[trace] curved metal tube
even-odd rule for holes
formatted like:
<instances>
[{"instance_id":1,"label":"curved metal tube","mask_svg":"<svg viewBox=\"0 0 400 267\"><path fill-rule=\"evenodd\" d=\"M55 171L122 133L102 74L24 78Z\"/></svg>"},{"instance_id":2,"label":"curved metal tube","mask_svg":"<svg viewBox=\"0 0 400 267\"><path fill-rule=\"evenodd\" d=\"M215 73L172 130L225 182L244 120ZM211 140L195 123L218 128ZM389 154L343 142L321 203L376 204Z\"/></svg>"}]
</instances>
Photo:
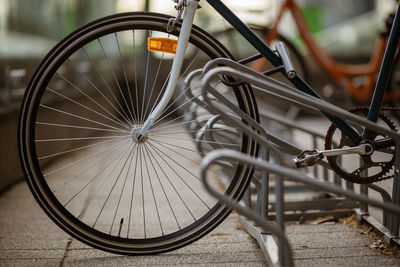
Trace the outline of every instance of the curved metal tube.
<instances>
[{"instance_id":1,"label":"curved metal tube","mask_svg":"<svg viewBox=\"0 0 400 267\"><path fill-rule=\"evenodd\" d=\"M235 66L235 69L228 67L217 67L207 71L204 75L202 80L203 96L206 102L207 92L210 92L210 83L211 79L219 75L224 75L236 77L246 82L262 88L269 88L264 90L267 93L271 92L282 98L288 98L300 102L318 109L329 114L349 120L357 124L393 138L396 142L400 141L400 134L392 130L386 128L376 123L367 120L327 102L298 91L290 87L271 78L263 76L263 75L233 61L225 59L226 62L230 61L230 64ZM211 90L215 92L212 88Z\"/></svg>"},{"instance_id":2,"label":"curved metal tube","mask_svg":"<svg viewBox=\"0 0 400 267\"><path fill-rule=\"evenodd\" d=\"M335 194L344 196L357 201L363 202L376 207L395 213L400 214L400 207L391 203L384 203L371 199L362 195L357 195L351 191L345 190L338 186L317 180L297 171L277 164L267 162L260 159L251 157L239 152L227 149L217 150L211 152L206 155L201 166L201 175L205 175L204 173L211 163L217 160L229 160L243 163L265 170L278 175L281 175L287 179L309 185Z\"/></svg>"},{"instance_id":3,"label":"curved metal tube","mask_svg":"<svg viewBox=\"0 0 400 267\"><path fill-rule=\"evenodd\" d=\"M280 259L283 259L283 262L278 263L282 266L292 266L293 264L292 251L291 253L290 245L283 231L276 226L267 223L264 218L254 213L247 208L237 203L226 195L222 194L216 190L211 187L207 180L207 170L212 163L220 159L233 159L224 152L233 153L233 156L240 155L242 154L238 152L226 149L222 150L216 150L208 153L201 164L200 175L203 182L207 191L225 205L230 208L242 215L245 216L257 224L261 227L267 232L271 233L277 237L279 241L279 249Z\"/></svg>"},{"instance_id":4,"label":"curved metal tube","mask_svg":"<svg viewBox=\"0 0 400 267\"><path fill-rule=\"evenodd\" d=\"M203 69L198 69L189 73L189 75L185 78L184 82L183 91L186 97L197 104L199 106L204 106L205 104L204 102L200 100L199 96L196 96L192 93L191 88L191 83L196 76L200 79L203 72Z\"/></svg>"}]
</instances>

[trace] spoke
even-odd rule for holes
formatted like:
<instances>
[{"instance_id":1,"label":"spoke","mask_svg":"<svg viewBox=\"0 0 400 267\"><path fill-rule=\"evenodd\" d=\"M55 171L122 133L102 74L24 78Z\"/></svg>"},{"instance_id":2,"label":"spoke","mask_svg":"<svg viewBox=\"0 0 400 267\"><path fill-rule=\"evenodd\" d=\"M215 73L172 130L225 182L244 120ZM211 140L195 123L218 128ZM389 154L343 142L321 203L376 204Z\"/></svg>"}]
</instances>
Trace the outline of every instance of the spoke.
<instances>
[{"instance_id":1,"label":"spoke","mask_svg":"<svg viewBox=\"0 0 400 267\"><path fill-rule=\"evenodd\" d=\"M167 125L186 116L189 114L195 113L196 112L205 107L205 105L203 106L199 106L195 109L190 111L191 112L183 112L185 113L171 120L168 120L168 121L161 124L156 127L153 127L151 130L150 128L149 133L150 131L158 129L160 127L164 127L162 126ZM154 126L155 126L159 123L162 122L163 117L162 119L156 121L153 125Z\"/></svg>"},{"instance_id":2,"label":"spoke","mask_svg":"<svg viewBox=\"0 0 400 267\"><path fill-rule=\"evenodd\" d=\"M164 135L173 135L178 134L195 133L199 133L200 131L207 132L211 132L228 131L230 129L239 129L237 128L213 128L211 129L206 131L204 130L198 129L200 130L186 131L171 132L161 133ZM151 134L153 135L148 135L151 136L156 136L156 134Z\"/></svg>"},{"instance_id":3,"label":"spoke","mask_svg":"<svg viewBox=\"0 0 400 267\"><path fill-rule=\"evenodd\" d=\"M113 226L113 225L115 221L116 216L119 209L120 204L125 187L130 171L133 159L133 155L135 151L135 148L137 144L136 142L134 146L132 149L131 153L129 157L130 159L129 164L125 177L124 181L119 197L117 205L113 218L112 223L111 225L109 234L111 235L112 230Z\"/></svg>"},{"instance_id":4,"label":"spoke","mask_svg":"<svg viewBox=\"0 0 400 267\"><path fill-rule=\"evenodd\" d=\"M58 127L70 128L79 129L91 130L100 131L114 132L123 133L130 133L129 131L125 130L115 130L100 128L91 127L79 126L70 125L53 123L45 122L36 122L37 125L51 126Z\"/></svg>"},{"instance_id":5,"label":"spoke","mask_svg":"<svg viewBox=\"0 0 400 267\"><path fill-rule=\"evenodd\" d=\"M154 124L155 124L161 120L169 115L170 113L167 115L162 116L163 113L169 109L175 102L183 96L185 95L183 94L191 88L190 86L183 91L170 103L169 104L164 110L162 114L161 114L160 113L160 118L157 119ZM159 93L155 102L154 103L150 113L155 109L156 105L157 102L161 95L166 85L171 73L171 71L170 71L162 88ZM179 78L178 81L182 79L182 77L186 74L190 67L200 55L200 50L197 54L185 70ZM196 81L200 79L198 77ZM183 106L182 104L180 107Z\"/></svg>"},{"instance_id":6,"label":"spoke","mask_svg":"<svg viewBox=\"0 0 400 267\"><path fill-rule=\"evenodd\" d=\"M131 194L130 208L129 211L128 227L127 234L127 238L129 238L130 227L132 214L133 200L135 186L136 180L136 173L138 169L137 167L139 155L139 149L137 149L135 165L133 178Z\"/></svg>"},{"instance_id":7,"label":"spoke","mask_svg":"<svg viewBox=\"0 0 400 267\"><path fill-rule=\"evenodd\" d=\"M119 103L119 101L108 84L103 75L101 75L101 74L92 60L89 56L83 46L81 49L89 60L91 64L91 66L95 69L97 74L99 75L103 82L106 86L108 90L108 91L121 109L122 111L123 109ZM120 112L118 108L113 105L108 99L108 98L104 96L104 97L107 101L117 112L120 115L127 121L129 122L129 120ZM103 95L100 91L98 92L102 95Z\"/></svg>"},{"instance_id":8,"label":"spoke","mask_svg":"<svg viewBox=\"0 0 400 267\"><path fill-rule=\"evenodd\" d=\"M178 196L182 203L185 207L192 217L195 222L196 220L196 219L184 200L177 189L171 181L167 174L158 161L150 150L149 148L149 151L152 157L153 157L153 161L151 161L156 163L158 167L164 175L164 176L167 180L174 190L177 196ZM153 147L152 149L158 154L156 150ZM179 228L180 228L179 224L177 221ZM167 165L171 168L168 164ZM158 156L160 157L159 154ZM171 208L172 210L172 207Z\"/></svg>"},{"instance_id":9,"label":"spoke","mask_svg":"<svg viewBox=\"0 0 400 267\"><path fill-rule=\"evenodd\" d=\"M150 136L155 136L165 138L177 140L186 140L196 142L206 143L213 144L222 145L238 147L240 146L237 144L228 143L212 141L204 140L196 140L192 138L189 138L173 137L161 134L154 134Z\"/></svg>"},{"instance_id":10,"label":"spoke","mask_svg":"<svg viewBox=\"0 0 400 267\"><path fill-rule=\"evenodd\" d=\"M162 235L164 235L164 231L162 225L160 216L159 211L159 210L155 196L154 191L153 185L150 176L149 168L144 151L143 154L143 158L146 166L146 170L147 172L148 178L150 185L150 187L153 199L155 206L158 219ZM144 143L144 150L146 150L146 146ZM149 160L151 161L150 158Z\"/></svg>"},{"instance_id":11,"label":"spoke","mask_svg":"<svg viewBox=\"0 0 400 267\"><path fill-rule=\"evenodd\" d=\"M196 192L176 171L160 154L159 152L160 152L169 159L176 163L179 166L190 174L194 176L196 179L200 180L200 178L199 178L184 167L180 164L178 163L174 160L159 149L153 145L149 142L149 144L151 147L156 153L164 162L180 179L194 194L209 210L210 208L205 202Z\"/></svg>"},{"instance_id":12,"label":"spoke","mask_svg":"<svg viewBox=\"0 0 400 267\"><path fill-rule=\"evenodd\" d=\"M38 143L43 142L54 142L73 141L89 140L108 139L113 139L130 137L130 135L125 135L121 136L106 136L90 137L86 137L68 138L50 139L38 139L34 141Z\"/></svg>"},{"instance_id":13,"label":"spoke","mask_svg":"<svg viewBox=\"0 0 400 267\"><path fill-rule=\"evenodd\" d=\"M187 114L190 114L190 112L179 116L179 117L172 120L170 120L156 127L151 129L148 131L149 133L153 131L165 129L180 125L188 124L189 123L196 122L201 123L206 122L211 118L212 114L207 114L210 117L204 118L204 116L200 116L203 117L200 119L186 120L173 124L169 124L172 122L176 121L178 118L183 117ZM234 127L230 127L230 128L234 129L233 128ZM204 115L206 115L205 114L201 114ZM232 116L234 115L232 114L231 114ZM235 129L237 129L238 128L234 128Z\"/></svg>"},{"instance_id":14,"label":"spoke","mask_svg":"<svg viewBox=\"0 0 400 267\"><path fill-rule=\"evenodd\" d=\"M133 45L133 52L134 70L135 87L136 97L135 95L136 103L136 110L137 122L140 123L139 121L139 117L140 117L138 106L139 106L138 101L139 96L138 93L138 89L137 72L137 66L135 58L136 54L135 43L135 32L136 31L132 30L132 34L133 40L132 39Z\"/></svg>"},{"instance_id":15,"label":"spoke","mask_svg":"<svg viewBox=\"0 0 400 267\"><path fill-rule=\"evenodd\" d=\"M94 162L90 165L82 170L74 176L58 187L51 192L55 193L61 189L66 185L72 181L91 168L116 151L129 141L130 140L126 141L109 148L106 150L96 153L97 154L110 150L112 150L99 159ZM85 159L80 159L79 162L75 162L75 164L79 163L80 162ZM67 166L63 168L62 169L64 169L71 166ZM51 174L48 174L44 176L47 176ZM59 171L60 169L59 169L55 171Z\"/></svg>"},{"instance_id":16,"label":"spoke","mask_svg":"<svg viewBox=\"0 0 400 267\"><path fill-rule=\"evenodd\" d=\"M152 138L151 140L159 144L167 149L168 149L177 154L182 156L182 157L186 158L194 163L198 165L199 163L196 161L187 157L182 154L177 152L177 151L171 149L166 146L162 145L162 143L166 144L166 145L174 147L185 150L190 151L196 153L196 154L199 158L201 155L199 154L200 152L196 150L193 150L183 147L172 144L155 139ZM214 173L214 174L219 175L219 173L218 173L212 169L208 170Z\"/></svg>"},{"instance_id":17,"label":"spoke","mask_svg":"<svg viewBox=\"0 0 400 267\"><path fill-rule=\"evenodd\" d=\"M183 75L184 76L191 66L196 60L199 56L200 54L200 50L185 70L179 78L178 81L182 79ZM188 90L189 89L186 89L171 103L164 109L164 112L170 108L177 100L178 99L184 94L184 92ZM163 90L161 90L159 95L154 103L150 113L155 109L157 101L160 96L160 95ZM170 76L171 72L171 69L167 77L167 81ZM165 82L162 89L164 89L164 87L166 84ZM163 113L159 115L161 117Z\"/></svg>"},{"instance_id":18,"label":"spoke","mask_svg":"<svg viewBox=\"0 0 400 267\"><path fill-rule=\"evenodd\" d=\"M157 122L154 123L156 123L162 120L167 117L171 114L178 110L185 105L191 102L191 100L195 98L196 97L192 97L192 98L185 101L184 103L177 107L173 110L171 111L167 114L163 116L159 116L161 117L155 121ZM204 107L205 107L205 105L201 106ZM164 113L166 110L165 108ZM152 128L155 129L157 128Z\"/></svg>"},{"instance_id":19,"label":"spoke","mask_svg":"<svg viewBox=\"0 0 400 267\"><path fill-rule=\"evenodd\" d=\"M129 128L129 126L124 123L103 107L101 105L100 108L101 108L105 111L110 114L117 119L117 121L110 118L105 115L90 108L74 100L55 91L48 87L47 86L47 90L72 102L94 113L100 116L117 124L125 128Z\"/></svg>"},{"instance_id":20,"label":"spoke","mask_svg":"<svg viewBox=\"0 0 400 267\"><path fill-rule=\"evenodd\" d=\"M88 148L93 147L104 144L111 142L118 141L116 140L124 139L123 137L121 138L108 140L104 141L89 145L83 146L76 148L60 152L45 156L39 157L38 156L38 160L40 160L57 156L77 151Z\"/></svg>"},{"instance_id":21,"label":"spoke","mask_svg":"<svg viewBox=\"0 0 400 267\"><path fill-rule=\"evenodd\" d=\"M143 115L144 109L145 97L146 93L148 77L149 65L150 51L147 50L147 55L146 68L144 84L143 90L142 103L140 121L142 123L144 123L144 113ZM150 31L149 37L151 37L152 33L152 31Z\"/></svg>"},{"instance_id":22,"label":"spoke","mask_svg":"<svg viewBox=\"0 0 400 267\"><path fill-rule=\"evenodd\" d=\"M159 139L153 138L151 138L151 140L157 142L157 143L161 143L171 146L186 150L192 152L197 153L195 154L199 154L199 151L197 150L190 149L185 147L179 146L175 144L173 144L163 141Z\"/></svg>"},{"instance_id":23,"label":"spoke","mask_svg":"<svg viewBox=\"0 0 400 267\"><path fill-rule=\"evenodd\" d=\"M59 168L55 170L51 171L48 173L42 175L45 177L49 176L55 173L70 167L75 165L83 161L91 158L97 155L107 151L119 145L121 145L121 146L126 143L130 141L129 140L125 140L127 141L122 142L108 148L90 155L78 160L66 165L66 166Z\"/></svg>"},{"instance_id":24,"label":"spoke","mask_svg":"<svg viewBox=\"0 0 400 267\"><path fill-rule=\"evenodd\" d=\"M141 186L142 200L142 205L143 223L144 236L146 239L146 224L145 211L144 202L145 204L144 197L144 191L143 176L143 172L142 155L142 145L139 145L140 163L139 162L140 166Z\"/></svg>"},{"instance_id":25,"label":"spoke","mask_svg":"<svg viewBox=\"0 0 400 267\"><path fill-rule=\"evenodd\" d=\"M125 66L121 51L120 45L117 34L115 31L115 38L117 43L120 59L124 75L128 92L131 104L132 110L131 112L130 106L129 108L127 103L127 107L132 119L132 122L137 123L136 117L133 115L132 111L134 112L133 108L132 95L131 97L130 86L127 77Z\"/></svg>"},{"instance_id":26,"label":"spoke","mask_svg":"<svg viewBox=\"0 0 400 267\"><path fill-rule=\"evenodd\" d=\"M161 89L158 94L156 99L153 104L152 109L151 107L150 114L151 114L155 108L158 102L161 97L162 93L164 92L167 85L169 81L171 74L171 68L169 68L170 70L166 78L162 87L161 88Z\"/></svg>"},{"instance_id":27,"label":"spoke","mask_svg":"<svg viewBox=\"0 0 400 267\"><path fill-rule=\"evenodd\" d=\"M73 63L69 58L68 60L72 66L73 65L76 70L82 75L83 75L90 85L101 95L103 99L107 101L111 107L113 107L123 118L123 116L119 111L110 101L97 87L84 73L79 70L75 63ZM111 112L109 111L101 105L98 106L106 112L106 113L110 115L120 123L117 123L125 127L129 127L125 123ZM93 66L94 65L90 62L91 65ZM90 61L90 57L89 60Z\"/></svg>"},{"instance_id":28,"label":"spoke","mask_svg":"<svg viewBox=\"0 0 400 267\"><path fill-rule=\"evenodd\" d=\"M172 213L176 223L179 229L181 229L181 226L180 226L175 213L173 209L170 201L164 187L162 183L159 175L155 167L151 158L155 159L154 155L151 152L147 146L148 145L144 145L145 149L147 155L149 159L150 164L151 164L158 181L162 189L164 195L166 199L170 209Z\"/></svg>"},{"instance_id":29,"label":"spoke","mask_svg":"<svg viewBox=\"0 0 400 267\"><path fill-rule=\"evenodd\" d=\"M120 130L122 129L120 129L103 123L93 120L71 113L48 106L41 104L40 103L40 107L46 108L59 113L73 117L83 120L91 122L95 124L96 124L111 128L111 129Z\"/></svg>"},{"instance_id":30,"label":"spoke","mask_svg":"<svg viewBox=\"0 0 400 267\"><path fill-rule=\"evenodd\" d=\"M123 151L106 166L99 174L109 166L116 160L118 159L118 160L110 171L106 176L106 177L102 182L95 192L96 193L93 193L89 200L88 200L86 204L82 209L82 210L78 216L79 219L81 219L84 213L92 201L108 179L112 176L111 175L122 159L126 154L128 150L129 146ZM79 193L83 191L86 186L93 182L96 177L95 177L86 185L71 199L65 204L64 203L64 207L74 199Z\"/></svg>"},{"instance_id":31,"label":"spoke","mask_svg":"<svg viewBox=\"0 0 400 267\"><path fill-rule=\"evenodd\" d=\"M155 143L163 147L184 158L196 164L199 164L199 162L192 159L186 156L181 153L177 152L177 151L170 148L164 145L159 142L153 140ZM195 175L196 179L201 180L196 176Z\"/></svg>"},{"instance_id":32,"label":"spoke","mask_svg":"<svg viewBox=\"0 0 400 267\"><path fill-rule=\"evenodd\" d=\"M112 74L114 78L114 80L121 95L127 108L129 109L129 107L127 103L124 95L121 88L117 78L114 71L113 67L112 67L108 57L102 44L99 38L97 40L100 46L105 59L106 59L107 62ZM118 104L122 110L122 111L125 115L125 119L132 124L134 122L130 122L129 117L122 106L121 106L118 101Z\"/></svg>"},{"instance_id":33,"label":"spoke","mask_svg":"<svg viewBox=\"0 0 400 267\"><path fill-rule=\"evenodd\" d=\"M106 200L105 200L99 213L93 225L92 224L93 229L97 223L98 220L101 215L102 211L103 211L105 206L109 199L115 187L115 186L119 180L123 171L124 170L126 165L129 160L129 159L132 154L137 143L135 143L130 152L128 156L124 162L124 163L117 177L114 182L110 191L107 196ZM119 164L117 163L115 167ZM121 160L123 158L122 156Z\"/></svg>"},{"instance_id":34,"label":"spoke","mask_svg":"<svg viewBox=\"0 0 400 267\"><path fill-rule=\"evenodd\" d=\"M177 162L176 160L169 156L158 147L154 144L158 144L157 143L153 144L152 142L149 142L149 145L156 149L160 152L166 157L169 159L181 168L187 172L193 177L199 181L201 181L201 178L200 178L192 172L185 167L184 166L184 165ZM173 152L179 154L177 155L182 155L178 153L172 150ZM164 144L163 146L162 144L161 146L165 148ZM194 161L190 159L188 159L191 161ZM172 149L166 148L170 150ZM198 164L198 162L195 163ZM158 145L160 145L159 143Z\"/></svg>"},{"instance_id":35,"label":"spoke","mask_svg":"<svg viewBox=\"0 0 400 267\"><path fill-rule=\"evenodd\" d=\"M175 124L169 125L167 124L174 121L178 119L176 118L174 119L166 122L154 128L152 128L147 132L168 128L173 126L180 125L193 122L198 122L207 121L214 115L212 114L208 114L206 115L210 117L204 118L200 119L202 120L197 119L191 120L186 120L182 122ZM188 112L188 113L181 115L177 118L183 117L187 114L189 114L193 112ZM237 117L235 114L229 113L229 115ZM204 108L206 105L199 107L198 109ZM157 121L154 125L159 122L161 121ZM169 126L164 127L163 125L167 125ZM201 114L204 115L206 114ZM195 111L197 111L196 109Z\"/></svg>"},{"instance_id":36,"label":"spoke","mask_svg":"<svg viewBox=\"0 0 400 267\"><path fill-rule=\"evenodd\" d=\"M103 110L110 114L111 114L107 109L98 103L92 98L87 94L80 89L80 88L75 85L62 75L58 73L56 73L56 75L69 84L75 89L78 91L95 104ZM63 97L76 104L95 113L96 114L106 118L107 119L112 121L115 122L114 120L92 109L88 108L88 107L73 100L72 99L65 96L56 92L50 88L46 88L49 90L58 95ZM126 124L123 123L124 126L127 127Z\"/></svg>"},{"instance_id":37,"label":"spoke","mask_svg":"<svg viewBox=\"0 0 400 267\"><path fill-rule=\"evenodd\" d=\"M90 184L106 169L116 160L129 148L129 144L123 151L116 156L107 164L101 170L97 172L95 176L84 186L71 198L65 203L62 205L65 207L78 195ZM79 217L83 214L86 209L87 208L83 208L78 217ZM89 202L91 201L90 199ZM86 207L88 206L87 204Z\"/></svg>"},{"instance_id":38,"label":"spoke","mask_svg":"<svg viewBox=\"0 0 400 267\"><path fill-rule=\"evenodd\" d=\"M171 73L171 69L170 71L166 78L162 87L161 88L161 89L158 94L156 99L153 104L153 106L149 114L151 114L151 113L154 109L155 108L157 103L158 103L160 98L161 98L162 93L164 92L167 85L168 84Z\"/></svg>"},{"instance_id":39,"label":"spoke","mask_svg":"<svg viewBox=\"0 0 400 267\"><path fill-rule=\"evenodd\" d=\"M158 77L161 66L163 62L164 57L164 53L162 53L160 63L159 61L158 67L156 73L156 75L154 79L151 91L149 96L148 99L145 111L144 112L144 113L145 118L149 107L150 102L153 95L154 90Z\"/></svg>"},{"instance_id":40,"label":"spoke","mask_svg":"<svg viewBox=\"0 0 400 267\"><path fill-rule=\"evenodd\" d=\"M150 133L152 131L165 129L181 125L183 125L194 122L206 122L210 119L208 118L207 118L200 120L200 121L196 119L194 120L190 120L181 122L174 124L168 125L163 127L159 127L152 129L148 131Z\"/></svg>"}]
</instances>

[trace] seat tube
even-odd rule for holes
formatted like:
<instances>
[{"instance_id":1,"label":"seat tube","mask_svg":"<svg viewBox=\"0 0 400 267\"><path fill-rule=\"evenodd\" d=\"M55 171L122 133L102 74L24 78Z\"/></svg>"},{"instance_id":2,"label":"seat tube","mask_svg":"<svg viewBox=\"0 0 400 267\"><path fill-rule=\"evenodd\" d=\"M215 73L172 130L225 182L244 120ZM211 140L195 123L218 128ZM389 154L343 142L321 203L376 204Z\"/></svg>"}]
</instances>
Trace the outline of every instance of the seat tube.
<instances>
[{"instance_id":1,"label":"seat tube","mask_svg":"<svg viewBox=\"0 0 400 267\"><path fill-rule=\"evenodd\" d=\"M172 64L170 76L167 86L162 98L155 108L150 114L144 123L139 133L139 136L144 136L150 128L155 121L162 113L166 107L170 100L175 90L182 66L191 31L196 10L198 7L198 0L187 0L186 5L184 11L182 24L178 40L177 50Z\"/></svg>"}]
</instances>

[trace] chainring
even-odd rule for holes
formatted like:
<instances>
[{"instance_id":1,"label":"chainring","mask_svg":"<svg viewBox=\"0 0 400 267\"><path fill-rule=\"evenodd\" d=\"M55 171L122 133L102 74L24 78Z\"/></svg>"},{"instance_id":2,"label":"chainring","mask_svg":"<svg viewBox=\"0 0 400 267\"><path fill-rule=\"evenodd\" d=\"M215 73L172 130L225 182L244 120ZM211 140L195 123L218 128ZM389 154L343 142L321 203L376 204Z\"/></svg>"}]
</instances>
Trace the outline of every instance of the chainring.
<instances>
[{"instance_id":1,"label":"chainring","mask_svg":"<svg viewBox=\"0 0 400 267\"><path fill-rule=\"evenodd\" d=\"M393 147L375 149L373 153L369 155L357 155L359 154L350 155L334 156L326 157L333 171L341 177L350 182L363 184L376 182L394 177L388 172L393 168L395 161L395 148L393 144ZM328 129L325 139L325 149L328 150L336 148L352 147L360 144L355 144L333 124ZM382 124L386 124L391 130L397 131L396 127L392 120L381 112L378 114L378 119ZM366 107L357 107L350 110L349 111L366 117L370 108ZM373 141L386 138L386 136L375 134L374 133L371 139ZM353 127L361 134L364 128L355 126ZM339 144L335 144L335 141L339 141ZM359 163L355 161L354 159L358 159Z\"/></svg>"}]
</instances>

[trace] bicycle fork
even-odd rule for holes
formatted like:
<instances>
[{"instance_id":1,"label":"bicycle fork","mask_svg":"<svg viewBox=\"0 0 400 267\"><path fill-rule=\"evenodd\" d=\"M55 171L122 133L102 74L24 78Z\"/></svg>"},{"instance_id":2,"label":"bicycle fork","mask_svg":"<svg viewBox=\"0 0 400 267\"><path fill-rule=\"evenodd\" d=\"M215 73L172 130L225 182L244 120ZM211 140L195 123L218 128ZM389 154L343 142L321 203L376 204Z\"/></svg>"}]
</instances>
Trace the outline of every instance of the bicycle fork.
<instances>
[{"instance_id":1,"label":"bicycle fork","mask_svg":"<svg viewBox=\"0 0 400 267\"><path fill-rule=\"evenodd\" d=\"M143 124L136 138L139 141L143 138L154 123L159 117L162 113L171 99L176 87L176 86L182 66L193 23L195 12L199 5L197 0L172 0L178 4L174 7L178 10L177 18L171 20L167 27L167 31L172 31L176 20L179 20L181 15L184 9L183 21L178 39L178 43L175 57L174 57L171 69L170 76L167 87L163 96L160 101Z\"/></svg>"}]
</instances>

